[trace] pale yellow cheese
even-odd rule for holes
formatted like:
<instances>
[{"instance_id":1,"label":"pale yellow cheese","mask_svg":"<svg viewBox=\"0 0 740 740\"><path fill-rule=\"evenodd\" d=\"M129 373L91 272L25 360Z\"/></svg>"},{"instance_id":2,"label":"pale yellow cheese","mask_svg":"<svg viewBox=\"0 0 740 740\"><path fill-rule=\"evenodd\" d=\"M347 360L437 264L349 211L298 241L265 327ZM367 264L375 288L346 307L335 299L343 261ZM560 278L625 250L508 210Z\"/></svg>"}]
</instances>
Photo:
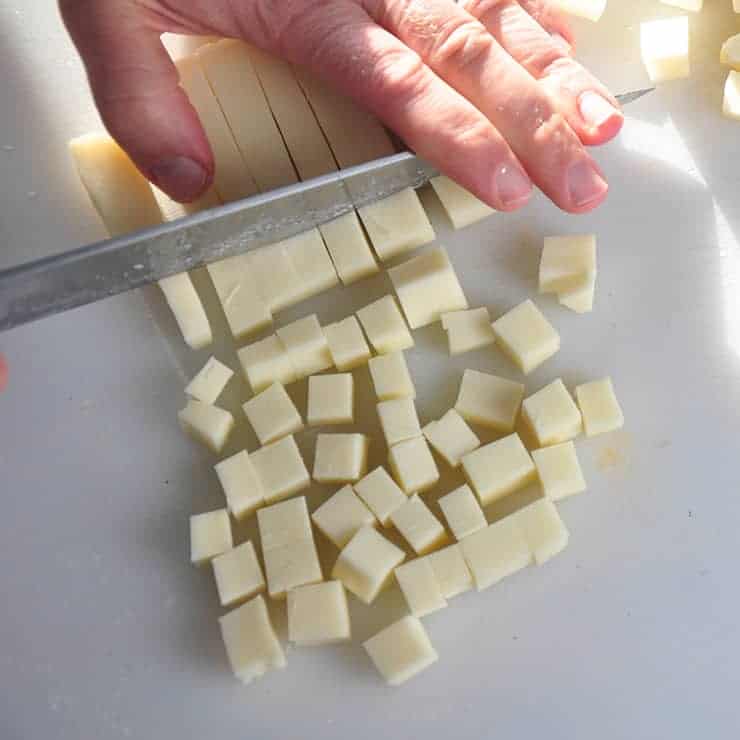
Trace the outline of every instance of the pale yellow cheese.
<instances>
[{"instance_id":1,"label":"pale yellow cheese","mask_svg":"<svg viewBox=\"0 0 740 740\"><path fill-rule=\"evenodd\" d=\"M448 525L456 540L460 541L466 537L486 527L487 523L484 513L469 486L464 485L439 499L439 503Z\"/></svg>"},{"instance_id":2,"label":"pale yellow cheese","mask_svg":"<svg viewBox=\"0 0 740 740\"><path fill-rule=\"evenodd\" d=\"M554 0L554 5L567 13L595 22L599 20L605 11L607 4L607 0Z\"/></svg>"},{"instance_id":3,"label":"pale yellow cheese","mask_svg":"<svg viewBox=\"0 0 740 740\"><path fill-rule=\"evenodd\" d=\"M233 371L214 357L210 357L206 363L185 388L185 393L190 397L208 404L214 404L223 391L226 385L233 376Z\"/></svg>"},{"instance_id":4,"label":"pale yellow cheese","mask_svg":"<svg viewBox=\"0 0 740 740\"><path fill-rule=\"evenodd\" d=\"M535 562L539 565L543 564L560 552L566 547L569 539L569 533L558 513L557 509L551 501L544 499L540 499L517 512L509 518L515 519L517 526L521 529L524 538Z\"/></svg>"},{"instance_id":5,"label":"pale yellow cheese","mask_svg":"<svg viewBox=\"0 0 740 740\"><path fill-rule=\"evenodd\" d=\"M178 414L179 423L184 431L213 451L219 453L223 449L234 426L234 418L229 412L221 408L192 399L190 399L185 407Z\"/></svg>"},{"instance_id":6,"label":"pale yellow cheese","mask_svg":"<svg viewBox=\"0 0 740 740\"><path fill-rule=\"evenodd\" d=\"M287 351L291 365L295 370L299 379L327 369L333 366L332 358L327 341L316 315L311 315L295 321L288 325L277 330L276 334Z\"/></svg>"},{"instance_id":7,"label":"pale yellow cheese","mask_svg":"<svg viewBox=\"0 0 740 740\"><path fill-rule=\"evenodd\" d=\"M539 266L539 293L558 293L574 291L585 287L596 268L596 239L594 235L546 236Z\"/></svg>"},{"instance_id":8,"label":"pale yellow cheese","mask_svg":"<svg viewBox=\"0 0 740 740\"><path fill-rule=\"evenodd\" d=\"M298 375L291 362L290 355L281 340L274 334L240 349L236 352L246 378L254 393L259 393L274 383L279 383L286 385L298 379Z\"/></svg>"},{"instance_id":9,"label":"pale yellow cheese","mask_svg":"<svg viewBox=\"0 0 740 740\"><path fill-rule=\"evenodd\" d=\"M582 415L585 434L589 437L619 429L624 425L624 416L615 394L611 378L607 378L583 384L575 388L577 403Z\"/></svg>"},{"instance_id":10,"label":"pale yellow cheese","mask_svg":"<svg viewBox=\"0 0 740 740\"><path fill-rule=\"evenodd\" d=\"M357 214L352 211L321 225L319 229L325 241L338 275L344 285L349 285L379 272L379 267L365 236Z\"/></svg>"},{"instance_id":11,"label":"pale yellow cheese","mask_svg":"<svg viewBox=\"0 0 740 740\"><path fill-rule=\"evenodd\" d=\"M406 502L407 496L391 477L382 465L369 473L354 485L354 490L385 528L391 525L391 513Z\"/></svg>"},{"instance_id":12,"label":"pale yellow cheese","mask_svg":"<svg viewBox=\"0 0 740 740\"><path fill-rule=\"evenodd\" d=\"M201 565L210 561L215 557L231 549L233 545L231 526L227 509L219 509L211 512L190 516L190 525L191 562L196 565Z\"/></svg>"},{"instance_id":13,"label":"pale yellow cheese","mask_svg":"<svg viewBox=\"0 0 740 740\"><path fill-rule=\"evenodd\" d=\"M389 448L401 442L421 436L421 428L413 399L399 399L395 400L383 401L377 404L377 411L384 437Z\"/></svg>"},{"instance_id":14,"label":"pale yellow cheese","mask_svg":"<svg viewBox=\"0 0 740 740\"><path fill-rule=\"evenodd\" d=\"M333 263L320 233L316 228L287 239L282 242L288 256L300 280L300 289L296 296L296 300L303 300L328 290L339 283L339 279Z\"/></svg>"},{"instance_id":15,"label":"pale yellow cheese","mask_svg":"<svg viewBox=\"0 0 740 740\"><path fill-rule=\"evenodd\" d=\"M702 10L704 0L661 0L662 3L667 5L694 12L698 12Z\"/></svg>"},{"instance_id":16,"label":"pale yellow cheese","mask_svg":"<svg viewBox=\"0 0 740 740\"><path fill-rule=\"evenodd\" d=\"M464 372L455 406L455 410L468 422L491 428L499 432L510 433L514 428L525 390L523 385L507 379L473 370L467 368Z\"/></svg>"},{"instance_id":17,"label":"pale yellow cheese","mask_svg":"<svg viewBox=\"0 0 740 740\"><path fill-rule=\"evenodd\" d=\"M340 581L329 581L322 583L302 586L289 591L287 597L288 639L294 644L300 646L315 646L347 641L351 636L350 619L344 587Z\"/></svg>"},{"instance_id":18,"label":"pale yellow cheese","mask_svg":"<svg viewBox=\"0 0 740 740\"><path fill-rule=\"evenodd\" d=\"M640 25L640 38L642 59L651 80L657 83L689 77L690 71L689 44L689 20L687 16L681 16L645 22Z\"/></svg>"},{"instance_id":19,"label":"pale yellow cheese","mask_svg":"<svg viewBox=\"0 0 740 740\"><path fill-rule=\"evenodd\" d=\"M429 554L425 558L431 565L444 598L449 599L468 591L473 587L473 579L463 555L459 544L455 543Z\"/></svg>"},{"instance_id":20,"label":"pale yellow cheese","mask_svg":"<svg viewBox=\"0 0 740 740\"><path fill-rule=\"evenodd\" d=\"M367 362L376 395L379 401L407 398L416 398L415 388L409 372L403 351L397 351L391 353L372 358Z\"/></svg>"},{"instance_id":21,"label":"pale yellow cheese","mask_svg":"<svg viewBox=\"0 0 740 740\"><path fill-rule=\"evenodd\" d=\"M532 451L532 456L545 496L552 501L557 501L586 490L586 485L573 442L569 441L564 443Z\"/></svg>"},{"instance_id":22,"label":"pale yellow cheese","mask_svg":"<svg viewBox=\"0 0 740 740\"><path fill-rule=\"evenodd\" d=\"M284 241L249 251L244 255L258 294L271 312L275 313L299 302L305 296L302 281L288 253L288 243Z\"/></svg>"},{"instance_id":23,"label":"pale yellow cheese","mask_svg":"<svg viewBox=\"0 0 740 740\"><path fill-rule=\"evenodd\" d=\"M295 405L283 386L279 383L275 383L243 404L242 408L257 436L261 444L265 445L302 430L304 426L303 421Z\"/></svg>"},{"instance_id":24,"label":"pale yellow cheese","mask_svg":"<svg viewBox=\"0 0 740 740\"><path fill-rule=\"evenodd\" d=\"M462 417L455 409L451 409L440 420L431 422L423 428L423 433L432 448L453 468L458 467L461 463L462 457L476 449L480 446L480 440L470 428Z\"/></svg>"},{"instance_id":25,"label":"pale yellow cheese","mask_svg":"<svg viewBox=\"0 0 740 740\"><path fill-rule=\"evenodd\" d=\"M341 550L360 528L375 525L376 519L373 513L354 492L351 486L346 485L334 494L313 512L311 518L316 527L335 545Z\"/></svg>"},{"instance_id":26,"label":"pale yellow cheese","mask_svg":"<svg viewBox=\"0 0 740 740\"><path fill-rule=\"evenodd\" d=\"M395 576L401 590L412 615L420 618L446 607L448 603L443 595L433 569L427 558L417 558L398 566L395 570Z\"/></svg>"},{"instance_id":27,"label":"pale yellow cheese","mask_svg":"<svg viewBox=\"0 0 740 740\"><path fill-rule=\"evenodd\" d=\"M203 305L188 273L181 273L162 279L158 283L173 314L186 344L194 350L199 350L211 344L213 340L212 331Z\"/></svg>"},{"instance_id":28,"label":"pale yellow cheese","mask_svg":"<svg viewBox=\"0 0 740 740\"><path fill-rule=\"evenodd\" d=\"M345 483L357 481L364 476L367 468L367 461L369 441L364 434L319 434L317 438L313 474L314 480L321 483Z\"/></svg>"},{"instance_id":29,"label":"pale yellow cheese","mask_svg":"<svg viewBox=\"0 0 740 740\"><path fill-rule=\"evenodd\" d=\"M287 436L276 442L264 446L250 455L251 460L264 493L264 499L266 503L272 503L288 497L302 490L310 485L310 476L303 461L301 454L292 436Z\"/></svg>"},{"instance_id":30,"label":"pale yellow cheese","mask_svg":"<svg viewBox=\"0 0 740 740\"><path fill-rule=\"evenodd\" d=\"M438 482L440 475L437 467L425 437L416 437L394 445L389 451L389 462L395 478L401 488L408 494L423 492L431 488Z\"/></svg>"},{"instance_id":31,"label":"pale yellow cheese","mask_svg":"<svg viewBox=\"0 0 740 740\"><path fill-rule=\"evenodd\" d=\"M390 517L393 524L417 555L424 555L439 548L448 542L448 538L443 526L418 495L414 495L391 513Z\"/></svg>"},{"instance_id":32,"label":"pale yellow cheese","mask_svg":"<svg viewBox=\"0 0 740 740\"><path fill-rule=\"evenodd\" d=\"M242 520L254 511L264 503L264 491L254 466L246 450L243 450L215 465L215 470L225 495L228 509L236 520Z\"/></svg>"},{"instance_id":33,"label":"pale yellow cheese","mask_svg":"<svg viewBox=\"0 0 740 740\"><path fill-rule=\"evenodd\" d=\"M212 562L219 598L221 606L232 606L245 601L265 590L265 580L252 542L248 541L215 557Z\"/></svg>"},{"instance_id":34,"label":"pale yellow cheese","mask_svg":"<svg viewBox=\"0 0 740 740\"><path fill-rule=\"evenodd\" d=\"M737 71L740 71L740 34L736 34L725 41L722 46L720 53L720 60L721 64L728 66Z\"/></svg>"},{"instance_id":35,"label":"pale yellow cheese","mask_svg":"<svg viewBox=\"0 0 740 740\"><path fill-rule=\"evenodd\" d=\"M442 325L447 334L450 355L453 356L475 350L493 344L495 340L491 324L489 311L485 306L479 309L456 311L442 314L441 319Z\"/></svg>"},{"instance_id":36,"label":"pale yellow cheese","mask_svg":"<svg viewBox=\"0 0 740 740\"><path fill-rule=\"evenodd\" d=\"M404 350L414 345L414 341L410 333L405 320L392 296L387 295L357 311L357 316L371 345L378 354L385 354Z\"/></svg>"},{"instance_id":37,"label":"pale yellow cheese","mask_svg":"<svg viewBox=\"0 0 740 740\"><path fill-rule=\"evenodd\" d=\"M576 290L564 291L558 294L558 300L560 304L579 314L590 313L593 309L597 275L595 270L589 276L585 286Z\"/></svg>"},{"instance_id":38,"label":"pale yellow cheese","mask_svg":"<svg viewBox=\"0 0 740 740\"><path fill-rule=\"evenodd\" d=\"M352 315L339 322L324 327L324 333L328 343L333 363L337 369L342 372L350 370L367 363L371 356L371 352L356 316Z\"/></svg>"},{"instance_id":39,"label":"pale yellow cheese","mask_svg":"<svg viewBox=\"0 0 740 740\"><path fill-rule=\"evenodd\" d=\"M522 417L537 440L539 446L543 447L567 441L575 438L580 434L583 428L581 414L573 399L561 379L557 379L525 399L522 404Z\"/></svg>"},{"instance_id":40,"label":"pale yellow cheese","mask_svg":"<svg viewBox=\"0 0 740 740\"><path fill-rule=\"evenodd\" d=\"M451 179L445 176L438 176L431 179L430 183L454 229L461 229L473 224L493 214L495 210Z\"/></svg>"},{"instance_id":41,"label":"pale yellow cheese","mask_svg":"<svg viewBox=\"0 0 740 740\"><path fill-rule=\"evenodd\" d=\"M354 380L351 373L312 375L308 380L308 403L307 422L309 426L352 424L354 417Z\"/></svg>"},{"instance_id":42,"label":"pale yellow cheese","mask_svg":"<svg viewBox=\"0 0 740 740\"><path fill-rule=\"evenodd\" d=\"M731 119L740 120L740 72L734 71L730 71L725 84L723 102L723 115Z\"/></svg>"},{"instance_id":43,"label":"pale yellow cheese","mask_svg":"<svg viewBox=\"0 0 740 740\"><path fill-rule=\"evenodd\" d=\"M263 552L297 542L310 542L313 538L310 520L305 496L290 499L260 509L257 513L257 519Z\"/></svg>"}]
</instances>

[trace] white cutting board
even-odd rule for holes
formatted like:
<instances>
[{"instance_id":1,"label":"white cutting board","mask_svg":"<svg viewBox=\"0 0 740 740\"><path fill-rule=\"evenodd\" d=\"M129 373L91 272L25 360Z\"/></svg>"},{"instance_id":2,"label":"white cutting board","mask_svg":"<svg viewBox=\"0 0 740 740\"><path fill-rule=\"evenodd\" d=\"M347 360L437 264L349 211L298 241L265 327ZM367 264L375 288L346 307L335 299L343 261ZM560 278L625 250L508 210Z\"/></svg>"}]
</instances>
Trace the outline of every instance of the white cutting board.
<instances>
[{"instance_id":1,"label":"white cutting board","mask_svg":"<svg viewBox=\"0 0 740 740\"><path fill-rule=\"evenodd\" d=\"M185 380L206 358L185 351L156 291L123 296L0 336L11 367L11 387L0 399L0 738L35 738L260 738L549 738L737 738L740 637L736 546L740 521L740 181L740 127L718 117L724 73L716 63L720 41L737 28L728 0L708 0L704 13L692 19L694 75L631 107L623 137L597 154L613 184L609 203L589 217L570 218L539 198L519 215L499 216L454 236L436 219L472 305L488 305L495 314L534 293L537 260L543 234L594 230L599 235L600 261L597 310L580 318L544 298L539 302L563 335L563 351L526 381L530 390L561 374L569 384L611 373L628 419L625 432L578 443L590 490L560 507L572 536L568 550L541 570L533 568L486 592L465 594L425 621L441 661L398 691L383 687L358 645L288 652L288 668L246 688L230 677L216 623L219 612L211 574L188 564L188 515L221 505L210 457L181 436L175 422ZM103 236L67 160L66 139L98 126L80 69L49 1L23 4L0 0L2 100L0 119L0 266L68 248ZM601 25L579 25L582 57L618 92L645 84L637 50L637 20L675 12L655 2L613 1ZM493 349L448 361L439 326L416 332L417 346L409 355L423 421L438 416L453 403L461 369L468 366L518 376ZM348 291L338 289L279 319L283 322L311 308L326 323L390 289L383 276ZM371 611L353 604L354 632L361 640L402 613L401 598L394 588ZM358 373L364 425L376 428L366 373ZM442 492L457 481L446 474ZM233 386L230 402L246 391ZM328 492L311 492L312 504ZM219 345L219 357L235 359Z\"/></svg>"}]
</instances>

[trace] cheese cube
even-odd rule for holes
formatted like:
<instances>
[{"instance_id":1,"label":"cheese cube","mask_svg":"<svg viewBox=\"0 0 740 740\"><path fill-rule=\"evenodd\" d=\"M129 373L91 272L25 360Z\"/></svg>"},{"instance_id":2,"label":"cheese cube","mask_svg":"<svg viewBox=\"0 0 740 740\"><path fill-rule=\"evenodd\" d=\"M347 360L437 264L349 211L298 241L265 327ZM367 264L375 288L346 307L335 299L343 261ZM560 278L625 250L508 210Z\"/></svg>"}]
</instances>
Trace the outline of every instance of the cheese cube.
<instances>
[{"instance_id":1,"label":"cheese cube","mask_svg":"<svg viewBox=\"0 0 740 740\"><path fill-rule=\"evenodd\" d=\"M293 498L261 509L257 512L257 520L263 552L296 542L305 542L312 541L313 537L305 496Z\"/></svg>"},{"instance_id":2,"label":"cheese cube","mask_svg":"<svg viewBox=\"0 0 740 740\"><path fill-rule=\"evenodd\" d=\"M264 303L273 314L299 302L304 292L302 281L289 257L285 241L251 250L244 255L258 294L262 299Z\"/></svg>"},{"instance_id":3,"label":"cheese cube","mask_svg":"<svg viewBox=\"0 0 740 740\"><path fill-rule=\"evenodd\" d=\"M213 340L212 330L203 305L188 273L182 273L161 279L158 284L174 316L186 344L194 350L199 350L211 344Z\"/></svg>"},{"instance_id":4,"label":"cheese cube","mask_svg":"<svg viewBox=\"0 0 740 740\"><path fill-rule=\"evenodd\" d=\"M414 495L392 513L390 518L393 524L416 553L418 555L423 555L434 550L447 543L448 538L444 528L424 502L420 499L418 495Z\"/></svg>"},{"instance_id":5,"label":"cheese cube","mask_svg":"<svg viewBox=\"0 0 740 740\"><path fill-rule=\"evenodd\" d=\"M522 415L525 422L534 435L541 448L573 439L582 432L582 423L581 414L573 399L561 379L557 379L524 400L522 406Z\"/></svg>"},{"instance_id":6,"label":"cheese cube","mask_svg":"<svg viewBox=\"0 0 740 740\"><path fill-rule=\"evenodd\" d=\"M490 314L486 307L464 311L458 311L442 314L441 318L443 329L447 332L449 351L451 356L468 352L495 343L495 338L491 325Z\"/></svg>"},{"instance_id":7,"label":"cheese cube","mask_svg":"<svg viewBox=\"0 0 740 740\"><path fill-rule=\"evenodd\" d=\"M236 520L242 520L254 511L264 503L264 491L251 459L246 451L243 450L220 462L214 467L224 492L228 509Z\"/></svg>"},{"instance_id":8,"label":"cheese cube","mask_svg":"<svg viewBox=\"0 0 740 740\"><path fill-rule=\"evenodd\" d=\"M416 392L410 376L403 352L397 351L370 359L368 365L376 395L380 401L404 398L416 398Z\"/></svg>"},{"instance_id":9,"label":"cheese cube","mask_svg":"<svg viewBox=\"0 0 740 740\"><path fill-rule=\"evenodd\" d=\"M523 533L524 538L535 561L539 565L543 564L565 548L569 539L569 533L561 519L556 507L550 500L540 499L518 511L512 516Z\"/></svg>"},{"instance_id":10,"label":"cheese cube","mask_svg":"<svg viewBox=\"0 0 740 740\"><path fill-rule=\"evenodd\" d=\"M285 347L289 355L290 362L299 377L305 377L329 368L333 366L332 358L327 341L316 315L312 315L296 321L289 325L277 330L276 334Z\"/></svg>"},{"instance_id":11,"label":"cheese cube","mask_svg":"<svg viewBox=\"0 0 740 740\"><path fill-rule=\"evenodd\" d=\"M341 552L332 571L332 578L341 580L345 587L366 604L370 604L388 583L394 570L405 558L405 553L381 535L372 527L363 527L353 537Z\"/></svg>"},{"instance_id":12,"label":"cheese cube","mask_svg":"<svg viewBox=\"0 0 740 740\"><path fill-rule=\"evenodd\" d=\"M461 229L495 213L493 209L447 176L438 176L431 179L430 183L454 229Z\"/></svg>"},{"instance_id":13,"label":"cheese cube","mask_svg":"<svg viewBox=\"0 0 740 740\"><path fill-rule=\"evenodd\" d=\"M450 599L473 588L473 578L462 554L461 546L456 543L431 553L425 557L431 566L444 597Z\"/></svg>"},{"instance_id":14,"label":"cheese cube","mask_svg":"<svg viewBox=\"0 0 740 740\"><path fill-rule=\"evenodd\" d=\"M314 511L311 518L316 527L332 542L340 549L344 547L359 529L365 526L373 526L377 520L374 515L353 490L351 486L347 485L338 491Z\"/></svg>"},{"instance_id":15,"label":"cheese cube","mask_svg":"<svg viewBox=\"0 0 740 740\"><path fill-rule=\"evenodd\" d=\"M729 74L725 84L723 103L723 114L730 119L740 120L740 72L732 71Z\"/></svg>"},{"instance_id":16,"label":"cheese cube","mask_svg":"<svg viewBox=\"0 0 740 740\"><path fill-rule=\"evenodd\" d=\"M502 432L509 433L513 431L524 394L524 385L496 376L468 369L464 372L455 408L465 420Z\"/></svg>"},{"instance_id":17,"label":"cheese cube","mask_svg":"<svg viewBox=\"0 0 740 740\"><path fill-rule=\"evenodd\" d=\"M539 293L558 293L580 289L586 286L590 276L596 271L596 240L594 235L569 235L545 237L539 268Z\"/></svg>"},{"instance_id":18,"label":"cheese cube","mask_svg":"<svg viewBox=\"0 0 740 740\"><path fill-rule=\"evenodd\" d=\"M263 489L265 502L269 504L286 498L302 490L310 485L310 477L296 443L291 435L261 448L250 455L253 465Z\"/></svg>"},{"instance_id":19,"label":"cheese cube","mask_svg":"<svg viewBox=\"0 0 740 740\"><path fill-rule=\"evenodd\" d=\"M481 591L524 568L532 563L532 554L527 540L515 516L508 516L469 536L460 543L462 553L471 571L477 591Z\"/></svg>"},{"instance_id":20,"label":"cheese cube","mask_svg":"<svg viewBox=\"0 0 740 740\"><path fill-rule=\"evenodd\" d=\"M184 390L187 395L206 404L214 404L233 375L233 371L215 358L211 357Z\"/></svg>"},{"instance_id":21,"label":"cheese cube","mask_svg":"<svg viewBox=\"0 0 740 740\"><path fill-rule=\"evenodd\" d=\"M370 343L376 352L381 355L406 349L414 345L414 341L409 331L405 321L393 297L387 295L357 311L357 316L365 332Z\"/></svg>"},{"instance_id":22,"label":"cheese cube","mask_svg":"<svg viewBox=\"0 0 740 740\"><path fill-rule=\"evenodd\" d=\"M448 604L442 593L434 572L427 558L417 558L399 566L395 570L395 576L401 590L412 615L420 618L446 607Z\"/></svg>"},{"instance_id":23,"label":"cheese cube","mask_svg":"<svg viewBox=\"0 0 740 740\"><path fill-rule=\"evenodd\" d=\"M275 383L243 404L243 409L261 444L265 445L297 432L304 428L303 421L297 409L284 387L280 383Z\"/></svg>"},{"instance_id":24,"label":"cheese cube","mask_svg":"<svg viewBox=\"0 0 740 740\"><path fill-rule=\"evenodd\" d=\"M227 410L192 399L187 402L187 406L178 413L179 423L184 431L216 453L221 452L234 426L234 418Z\"/></svg>"},{"instance_id":25,"label":"cheese cube","mask_svg":"<svg viewBox=\"0 0 740 740\"><path fill-rule=\"evenodd\" d=\"M301 288L299 299L304 300L330 289L339 283L339 279L321 234L318 229L312 229L283 241L288 256L300 279Z\"/></svg>"},{"instance_id":26,"label":"cheese cube","mask_svg":"<svg viewBox=\"0 0 740 740\"><path fill-rule=\"evenodd\" d=\"M725 41L721 48L720 55L720 60L721 64L731 67L733 70L740 71L740 33L731 37Z\"/></svg>"},{"instance_id":27,"label":"cheese cube","mask_svg":"<svg viewBox=\"0 0 740 740\"><path fill-rule=\"evenodd\" d=\"M413 329L425 326L439 320L444 313L468 309L468 303L453 267L445 250L441 247L436 247L387 271L389 275L409 325Z\"/></svg>"},{"instance_id":28,"label":"cheese cube","mask_svg":"<svg viewBox=\"0 0 740 740\"><path fill-rule=\"evenodd\" d=\"M469 486L464 485L439 499L439 504L455 539L459 541L479 530L483 529L488 525L484 513Z\"/></svg>"},{"instance_id":29,"label":"cheese cube","mask_svg":"<svg viewBox=\"0 0 740 740\"><path fill-rule=\"evenodd\" d=\"M343 374L315 375L308 378L308 408L307 419L309 426L351 424L354 419L354 381L351 373Z\"/></svg>"},{"instance_id":30,"label":"cheese cube","mask_svg":"<svg viewBox=\"0 0 740 740\"><path fill-rule=\"evenodd\" d=\"M532 301L528 299L495 321L492 326L498 345L511 360L527 375L556 353L560 347L560 336Z\"/></svg>"},{"instance_id":31,"label":"cheese cube","mask_svg":"<svg viewBox=\"0 0 740 740\"><path fill-rule=\"evenodd\" d=\"M593 309L596 284L596 271L592 271L585 285L581 288L573 290L560 292L558 295L558 300L560 304L579 314L590 313Z\"/></svg>"},{"instance_id":32,"label":"cheese cube","mask_svg":"<svg viewBox=\"0 0 740 740\"><path fill-rule=\"evenodd\" d=\"M689 48L689 21L687 16L681 16L645 22L640 25L640 37L642 58L651 81L658 83L688 77L690 73Z\"/></svg>"},{"instance_id":33,"label":"cheese cube","mask_svg":"<svg viewBox=\"0 0 740 740\"><path fill-rule=\"evenodd\" d=\"M247 600L265 589L264 577L252 541L248 541L214 558L212 564L221 606L232 606Z\"/></svg>"},{"instance_id":34,"label":"cheese cube","mask_svg":"<svg viewBox=\"0 0 740 740\"><path fill-rule=\"evenodd\" d=\"M324 239L339 277L344 285L349 285L359 280L379 272L379 267L364 233L357 212L351 211L342 216L321 225L319 229Z\"/></svg>"},{"instance_id":35,"label":"cheese cube","mask_svg":"<svg viewBox=\"0 0 740 740\"><path fill-rule=\"evenodd\" d=\"M288 637L291 643L301 646L314 646L346 641L351 637L350 621L345 590L340 581L329 581L322 583L302 586L288 592L287 599Z\"/></svg>"},{"instance_id":36,"label":"cheese cube","mask_svg":"<svg viewBox=\"0 0 740 740\"><path fill-rule=\"evenodd\" d=\"M586 484L578 460L575 447L572 440L561 444L532 451L532 457L546 497L554 502L586 490Z\"/></svg>"},{"instance_id":37,"label":"cheese cube","mask_svg":"<svg viewBox=\"0 0 740 740\"><path fill-rule=\"evenodd\" d=\"M607 0L554 0L554 5L567 13L595 22L599 20L605 11L607 4Z\"/></svg>"},{"instance_id":38,"label":"cheese cube","mask_svg":"<svg viewBox=\"0 0 740 740\"><path fill-rule=\"evenodd\" d=\"M274 383L279 383L286 385L298 379L296 371L284 346L277 336L272 335L264 339L244 347L237 351L238 358L242 366L245 378L251 387L254 393L259 393Z\"/></svg>"},{"instance_id":39,"label":"cheese cube","mask_svg":"<svg viewBox=\"0 0 740 740\"><path fill-rule=\"evenodd\" d=\"M392 686L397 686L412 678L438 660L438 655L433 647L421 622L417 617L408 615L378 633L363 643L363 646L385 681Z\"/></svg>"},{"instance_id":40,"label":"cheese cube","mask_svg":"<svg viewBox=\"0 0 740 740\"><path fill-rule=\"evenodd\" d=\"M423 492L434 486L438 481L440 476L427 442L424 437L418 437L400 443L391 448L389 455L389 462L396 480L401 488L408 494Z\"/></svg>"},{"instance_id":41,"label":"cheese cube","mask_svg":"<svg viewBox=\"0 0 740 740\"><path fill-rule=\"evenodd\" d=\"M421 428L413 399L399 399L397 400L384 401L377 404L377 411L386 442L389 448L401 442L421 436Z\"/></svg>"},{"instance_id":42,"label":"cheese cube","mask_svg":"<svg viewBox=\"0 0 740 740\"><path fill-rule=\"evenodd\" d=\"M333 362L338 370L344 372L365 364L371 357L371 352L356 316L352 316L323 328L328 343Z\"/></svg>"},{"instance_id":43,"label":"cheese cube","mask_svg":"<svg viewBox=\"0 0 740 740\"><path fill-rule=\"evenodd\" d=\"M319 434L317 438L313 474L314 480L321 483L343 483L357 481L366 474L369 439L363 434Z\"/></svg>"},{"instance_id":44,"label":"cheese cube","mask_svg":"<svg viewBox=\"0 0 740 740\"><path fill-rule=\"evenodd\" d=\"M385 528L391 525L390 515L395 510L407 501L407 497L383 467L378 467L355 484L354 489L357 494L372 512L378 520Z\"/></svg>"},{"instance_id":45,"label":"cheese cube","mask_svg":"<svg viewBox=\"0 0 740 740\"><path fill-rule=\"evenodd\" d=\"M615 395L611 378L607 377L603 379L583 384L575 389L577 402L583 418L583 425L587 437L591 437L621 428L624 424L624 418L622 410Z\"/></svg>"},{"instance_id":46,"label":"cheese cube","mask_svg":"<svg viewBox=\"0 0 740 740\"><path fill-rule=\"evenodd\" d=\"M694 12L698 12L702 10L704 0L661 0L662 3L667 5Z\"/></svg>"},{"instance_id":47,"label":"cheese cube","mask_svg":"<svg viewBox=\"0 0 740 740\"><path fill-rule=\"evenodd\" d=\"M456 410L451 408L440 420L427 424L423 430L424 435L432 448L438 452L451 467L456 468L461 464L462 457L476 449L480 446L480 441Z\"/></svg>"},{"instance_id":48,"label":"cheese cube","mask_svg":"<svg viewBox=\"0 0 740 740\"><path fill-rule=\"evenodd\" d=\"M523 487L536 478L536 471L533 461L517 434L512 434L478 449L463 458L462 463L464 474L483 506L487 505Z\"/></svg>"},{"instance_id":49,"label":"cheese cube","mask_svg":"<svg viewBox=\"0 0 740 740\"><path fill-rule=\"evenodd\" d=\"M233 671L237 678L246 684L263 675L269 670L284 667L286 663L282 648L271 623L264 599L260 595L220 618L219 623L228 658Z\"/></svg>"},{"instance_id":50,"label":"cheese cube","mask_svg":"<svg viewBox=\"0 0 740 740\"><path fill-rule=\"evenodd\" d=\"M233 547L232 532L228 513L225 508L190 517L191 562L196 565L201 565Z\"/></svg>"}]
</instances>

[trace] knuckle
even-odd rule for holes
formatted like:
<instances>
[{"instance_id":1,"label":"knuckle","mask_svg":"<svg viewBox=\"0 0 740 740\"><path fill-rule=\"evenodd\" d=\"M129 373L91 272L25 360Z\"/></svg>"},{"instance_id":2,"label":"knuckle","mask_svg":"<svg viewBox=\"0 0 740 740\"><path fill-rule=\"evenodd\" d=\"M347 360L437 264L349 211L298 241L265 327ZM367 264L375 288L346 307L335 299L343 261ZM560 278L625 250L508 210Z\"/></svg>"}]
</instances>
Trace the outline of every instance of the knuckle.
<instances>
[{"instance_id":1,"label":"knuckle","mask_svg":"<svg viewBox=\"0 0 740 740\"><path fill-rule=\"evenodd\" d=\"M556 71L561 62L566 60L570 61L564 55L562 49L548 39L534 40L524 49L520 51L520 63L536 77L541 77Z\"/></svg>"},{"instance_id":2,"label":"knuckle","mask_svg":"<svg viewBox=\"0 0 740 740\"><path fill-rule=\"evenodd\" d=\"M475 65L490 53L492 47L493 39L483 26L477 20L466 20L446 23L430 41L426 55L432 67L465 69Z\"/></svg>"},{"instance_id":3,"label":"knuckle","mask_svg":"<svg viewBox=\"0 0 740 740\"><path fill-rule=\"evenodd\" d=\"M374 88L381 99L402 101L406 106L425 94L428 84L425 66L418 54L408 49L400 48L384 52L372 66L369 83Z\"/></svg>"},{"instance_id":4,"label":"knuckle","mask_svg":"<svg viewBox=\"0 0 740 740\"><path fill-rule=\"evenodd\" d=\"M500 7L505 4L509 5L511 0L464 0L462 7L469 13L475 17L481 19L485 17L490 13L496 11L500 11Z\"/></svg>"}]
</instances>

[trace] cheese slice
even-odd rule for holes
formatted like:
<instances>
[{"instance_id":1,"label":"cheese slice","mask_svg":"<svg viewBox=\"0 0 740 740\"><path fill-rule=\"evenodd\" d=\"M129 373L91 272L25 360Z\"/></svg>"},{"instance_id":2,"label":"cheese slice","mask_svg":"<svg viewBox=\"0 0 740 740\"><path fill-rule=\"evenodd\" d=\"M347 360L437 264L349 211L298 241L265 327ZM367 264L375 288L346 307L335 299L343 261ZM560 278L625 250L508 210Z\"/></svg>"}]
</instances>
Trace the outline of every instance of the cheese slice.
<instances>
[{"instance_id":1,"label":"cheese slice","mask_svg":"<svg viewBox=\"0 0 740 740\"><path fill-rule=\"evenodd\" d=\"M430 183L454 229L461 229L473 224L493 214L495 210L451 179L445 176L438 176L431 179Z\"/></svg>"}]
</instances>

